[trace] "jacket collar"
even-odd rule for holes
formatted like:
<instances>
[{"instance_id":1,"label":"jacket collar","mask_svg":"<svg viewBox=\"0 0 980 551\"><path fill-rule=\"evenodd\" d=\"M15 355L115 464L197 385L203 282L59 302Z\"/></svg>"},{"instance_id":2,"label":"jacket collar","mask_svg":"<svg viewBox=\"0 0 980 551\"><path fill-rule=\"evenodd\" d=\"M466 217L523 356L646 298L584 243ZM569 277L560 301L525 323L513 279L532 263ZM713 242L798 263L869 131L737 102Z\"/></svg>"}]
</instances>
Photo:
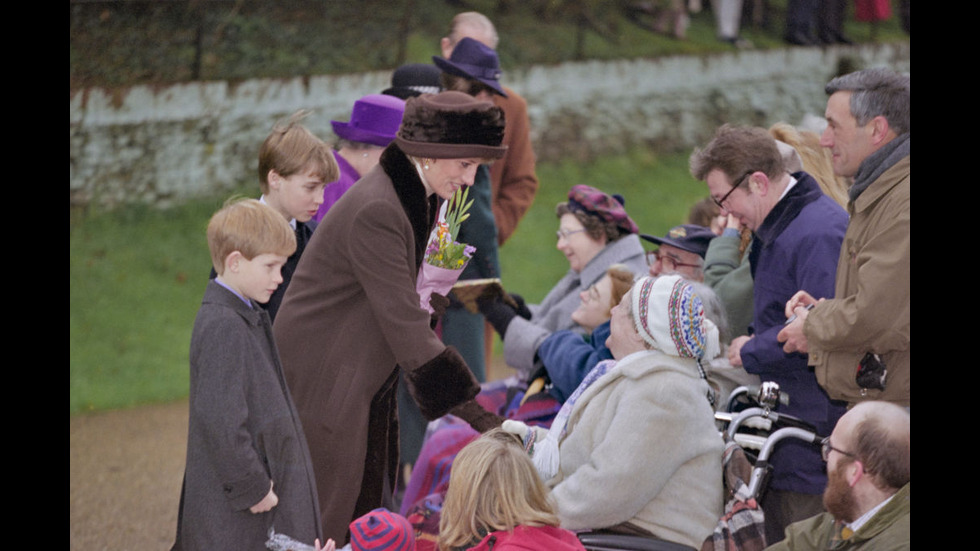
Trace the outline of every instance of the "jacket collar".
<instances>
[{"instance_id":1,"label":"jacket collar","mask_svg":"<svg viewBox=\"0 0 980 551\"><path fill-rule=\"evenodd\" d=\"M213 279L208 281L204 295L202 300L202 304L215 304L229 308L239 315L243 320L251 326L257 326L261 325L264 317L268 320L268 314L264 309L260 308L252 309L239 297Z\"/></svg>"},{"instance_id":2,"label":"jacket collar","mask_svg":"<svg viewBox=\"0 0 980 551\"><path fill-rule=\"evenodd\" d=\"M604 276L609 266L615 262L622 262L637 255L642 256L644 253L637 234L629 234L608 244L593 257L582 270L578 277L582 287L586 287L596 282Z\"/></svg>"},{"instance_id":3,"label":"jacket collar","mask_svg":"<svg viewBox=\"0 0 980 551\"><path fill-rule=\"evenodd\" d=\"M848 541L864 541L871 540L889 527L902 516L910 512L910 481L893 495L890 501L862 526L858 529ZM843 524L835 522L835 538L839 539L839 534Z\"/></svg>"},{"instance_id":4,"label":"jacket collar","mask_svg":"<svg viewBox=\"0 0 980 551\"><path fill-rule=\"evenodd\" d=\"M328 186L341 180L342 180L344 175L348 175L354 179L354 181L358 180L361 176L353 166L337 151L333 151L334 158L338 165L341 176L334 182L329 183Z\"/></svg>"},{"instance_id":5,"label":"jacket collar","mask_svg":"<svg viewBox=\"0 0 980 551\"><path fill-rule=\"evenodd\" d=\"M650 349L630 354L618 361L612 373L632 379L637 379L645 376L649 373L660 371L672 371L680 373L695 379L699 379L697 363L694 359L672 356L656 349Z\"/></svg>"},{"instance_id":6,"label":"jacket collar","mask_svg":"<svg viewBox=\"0 0 980 551\"><path fill-rule=\"evenodd\" d=\"M860 165L853 182L848 191L850 201L854 202L887 171L903 159L910 156L910 132L898 136L867 157Z\"/></svg>"},{"instance_id":7,"label":"jacket collar","mask_svg":"<svg viewBox=\"0 0 980 551\"><path fill-rule=\"evenodd\" d=\"M888 170L885 171L860 194L856 199L852 200L851 205L853 212L860 212L866 210L887 194L900 183L910 177L910 154L893 164Z\"/></svg>"},{"instance_id":8,"label":"jacket collar","mask_svg":"<svg viewBox=\"0 0 980 551\"><path fill-rule=\"evenodd\" d=\"M806 206L824 195L814 178L805 172L798 172L791 175L798 181L771 210L755 233L763 246L775 240Z\"/></svg>"},{"instance_id":9,"label":"jacket collar","mask_svg":"<svg viewBox=\"0 0 980 551\"><path fill-rule=\"evenodd\" d=\"M416 258L416 264L420 266L423 258L429 235L435 219L439 199L437 195L426 196L426 190L411 162L398 146L393 142L382 153L379 164L390 179L404 211L412 227L415 240Z\"/></svg>"}]
</instances>

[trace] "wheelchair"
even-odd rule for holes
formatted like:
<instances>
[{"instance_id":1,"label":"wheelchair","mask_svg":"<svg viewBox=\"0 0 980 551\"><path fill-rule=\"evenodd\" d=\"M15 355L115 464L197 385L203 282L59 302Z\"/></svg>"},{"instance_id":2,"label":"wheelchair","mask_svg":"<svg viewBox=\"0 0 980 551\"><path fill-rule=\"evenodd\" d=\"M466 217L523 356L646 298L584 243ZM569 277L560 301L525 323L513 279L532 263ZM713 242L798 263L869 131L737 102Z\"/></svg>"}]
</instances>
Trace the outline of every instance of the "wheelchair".
<instances>
[{"instance_id":1,"label":"wheelchair","mask_svg":"<svg viewBox=\"0 0 980 551\"><path fill-rule=\"evenodd\" d=\"M777 383L765 382L758 387L737 387L729 396L727 410L714 414L719 427L719 436L725 439L726 446L723 458L723 475L726 499L725 513L714 533L708 537L705 546L713 549L722 541L720 548L729 549L728 543L735 540L744 541L743 545L734 547L741 551L754 551L765 547L763 523L764 515L758 503L764 493L771 469L769 459L780 442L790 438L818 445L823 441L812 425L795 417L772 411L780 403L787 404L790 398L781 392ZM579 540L588 551L691 551L695 548L665 540L596 531L578 533ZM742 514L751 519L748 524L744 522L733 523L759 532L731 539L731 520L734 514Z\"/></svg>"}]
</instances>

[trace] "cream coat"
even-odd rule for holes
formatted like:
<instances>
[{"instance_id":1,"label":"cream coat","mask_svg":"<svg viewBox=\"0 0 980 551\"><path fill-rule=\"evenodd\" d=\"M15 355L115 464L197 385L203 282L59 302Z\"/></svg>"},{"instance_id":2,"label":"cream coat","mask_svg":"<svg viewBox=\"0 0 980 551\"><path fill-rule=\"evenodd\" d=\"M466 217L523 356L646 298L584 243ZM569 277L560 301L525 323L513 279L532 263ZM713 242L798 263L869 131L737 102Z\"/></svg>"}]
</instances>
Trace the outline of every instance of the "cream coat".
<instances>
[{"instance_id":1,"label":"cream coat","mask_svg":"<svg viewBox=\"0 0 980 551\"><path fill-rule=\"evenodd\" d=\"M629 522L652 533L657 537L698 548L712 531L722 512L722 440L714 424L712 409L706 398L707 383L700 378L694 361L666 355L658 351L645 351L629 355L583 393L569 417L566 436L560 442L560 473L547 483L552 487L562 527L572 530L606 528Z\"/></svg>"}]
</instances>

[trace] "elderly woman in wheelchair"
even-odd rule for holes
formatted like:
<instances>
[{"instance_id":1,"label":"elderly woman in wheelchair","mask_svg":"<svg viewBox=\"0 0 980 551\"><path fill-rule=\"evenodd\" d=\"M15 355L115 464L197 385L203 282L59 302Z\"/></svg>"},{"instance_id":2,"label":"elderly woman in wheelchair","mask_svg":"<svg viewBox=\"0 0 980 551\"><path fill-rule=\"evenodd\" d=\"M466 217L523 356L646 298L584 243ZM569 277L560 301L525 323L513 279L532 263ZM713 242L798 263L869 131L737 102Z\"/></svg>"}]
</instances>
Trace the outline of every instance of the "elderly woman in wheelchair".
<instances>
[{"instance_id":1,"label":"elderly woman in wheelchair","mask_svg":"<svg viewBox=\"0 0 980 551\"><path fill-rule=\"evenodd\" d=\"M722 462L723 443L714 421L713 397L702 364L719 353L718 328L705 317L702 301L695 286L676 275L639 279L612 312L611 333L607 343L615 359L598 363L563 406L550 430L531 428L517 421L505 421L503 429L521 436L543 480L550 488L563 528L638 535L699 548L716 525L723 509Z\"/></svg>"}]
</instances>

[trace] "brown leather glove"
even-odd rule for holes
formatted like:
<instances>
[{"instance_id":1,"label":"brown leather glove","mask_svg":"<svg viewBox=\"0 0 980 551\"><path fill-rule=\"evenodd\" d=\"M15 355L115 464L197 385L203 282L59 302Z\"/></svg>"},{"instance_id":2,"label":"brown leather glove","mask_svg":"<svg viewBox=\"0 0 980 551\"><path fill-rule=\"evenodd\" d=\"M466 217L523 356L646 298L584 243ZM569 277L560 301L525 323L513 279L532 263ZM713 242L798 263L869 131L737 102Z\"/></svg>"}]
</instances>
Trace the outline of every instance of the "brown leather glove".
<instances>
[{"instance_id":1,"label":"brown leather glove","mask_svg":"<svg viewBox=\"0 0 980 551\"><path fill-rule=\"evenodd\" d=\"M475 430L481 433L500 427L505 419L484 409L481 405L473 399L471 399L453 408L450 413L464 420Z\"/></svg>"},{"instance_id":2,"label":"brown leather glove","mask_svg":"<svg viewBox=\"0 0 980 551\"><path fill-rule=\"evenodd\" d=\"M437 293L431 293L429 301L429 306L434 310L430 317L430 327L435 327L439 319L444 316L451 301L446 297Z\"/></svg>"}]
</instances>

